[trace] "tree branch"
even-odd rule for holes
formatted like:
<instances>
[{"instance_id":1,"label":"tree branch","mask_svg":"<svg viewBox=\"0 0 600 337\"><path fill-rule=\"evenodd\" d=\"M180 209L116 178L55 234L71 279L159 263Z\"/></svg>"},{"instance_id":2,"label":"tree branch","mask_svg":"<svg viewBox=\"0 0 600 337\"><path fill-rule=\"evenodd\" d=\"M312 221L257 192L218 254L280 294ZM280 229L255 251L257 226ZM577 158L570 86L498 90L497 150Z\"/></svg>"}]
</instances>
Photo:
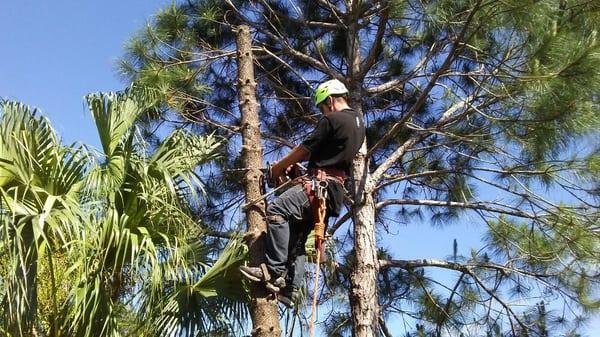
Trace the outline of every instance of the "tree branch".
<instances>
[{"instance_id":1,"label":"tree branch","mask_svg":"<svg viewBox=\"0 0 600 337\"><path fill-rule=\"evenodd\" d=\"M336 231L348 220L352 217L352 216L351 212L348 212L338 219L334 225L332 225L328 231L328 234L332 236L333 236Z\"/></svg>"},{"instance_id":2,"label":"tree branch","mask_svg":"<svg viewBox=\"0 0 600 337\"><path fill-rule=\"evenodd\" d=\"M345 28L347 28L344 23L345 22L341 19L346 15L344 13L337 9L335 5L331 4L328 0L317 0L321 6L330 10L336 18L341 25Z\"/></svg>"},{"instance_id":3,"label":"tree branch","mask_svg":"<svg viewBox=\"0 0 600 337\"><path fill-rule=\"evenodd\" d=\"M434 87L438 78L448 70L458 52L462 47L462 41L474 15L480 6L481 0L479 0L469 14L464 26L452 45L451 49L439 69L432 77L425 88L417 99L415 103L407 113L369 150L368 155L372 154L376 150L385 144L398 133L407 121L411 118L413 114L420 110L428 97L430 92Z\"/></svg>"},{"instance_id":4,"label":"tree branch","mask_svg":"<svg viewBox=\"0 0 600 337\"><path fill-rule=\"evenodd\" d=\"M381 330L381 331L385 337L393 337L386 324L385 321L381 315L379 317L379 323Z\"/></svg>"},{"instance_id":5,"label":"tree branch","mask_svg":"<svg viewBox=\"0 0 600 337\"><path fill-rule=\"evenodd\" d=\"M383 174L391 165L402 157L406 151L419 141L428 136L420 132L416 132L390 155L388 157L375 171L372 175L373 181L377 182ZM476 94L473 94L458 102L445 111L433 128L439 128L449 121L454 112L466 106L470 106L472 101L476 98ZM388 133L376 144L369 150L368 155L371 155L377 148L378 144L381 146L384 142L384 138L394 135L403 127L407 119L403 117L400 122L396 123ZM468 108L465 113L471 110ZM412 114L410 111L407 116Z\"/></svg>"},{"instance_id":6,"label":"tree branch","mask_svg":"<svg viewBox=\"0 0 600 337\"><path fill-rule=\"evenodd\" d=\"M382 47L383 42L383 38L388 20L390 7L386 0L383 5L384 6L381 11L381 15L379 18L379 23L377 31L375 36L373 45L370 50L368 55L365 60L362 66L358 75L358 78L363 79L364 77L375 63Z\"/></svg>"},{"instance_id":7,"label":"tree branch","mask_svg":"<svg viewBox=\"0 0 600 337\"><path fill-rule=\"evenodd\" d=\"M470 203L432 200L414 199L387 199L376 204L376 208L379 209L391 205L414 205L433 206L444 207L461 208L481 210L515 216L517 217L533 219L538 219L538 216L517 210L509 210L497 207L489 206L492 203Z\"/></svg>"},{"instance_id":8,"label":"tree branch","mask_svg":"<svg viewBox=\"0 0 600 337\"><path fill-rule=\"evenodd\" d=\"M503 274L516 273L535 278L546 278L554 275L536 273L524 270L490 262L485 262L467 263L465 264L443 260L431 259L399 260L392 259L388 260L379 260L380 268L381 270L389 268L399 268L407 270L424 267L435 267L458 271L468 274L472 274L472 269L477 268L492 269L502 272Z\"/></svg>"},{"instance_id":9,"label":"tree branch","mask_svg":"<svg viewBox=\"0 0 600 337\"><path fill-rule=\"evenodd\" d=\"M434 176L443 175L455 172L454 170L436 170L432 171L425 171L412 174L402 175L385 181L375 187L373 191L376 191L386 186L402 181L417 178L430 176Z\"/></svg>"},{"instance_id":10,"label":"tree branch","mask_svg":"<svg viewBox=\"0 0 600 337\"><path fill-rule=\"evenodd\" d=\"M415 74L424 66L431 55L438 45L434 42L430 48L428 52L415 66L412 71L398 79L391 80L385 83L376 86L365 88L365 91L370 94L380 94L390 90L407 81L410 79L414 78Z\"/></svg>"},{"instance_id":11,"label":"tree branch","mask_svg":"<svg viewBox=\"0 0 600 337\"><path fill-rule=\"evenodd\" d=\"M542 278L550 276L548 275L535 273L519 269L509 267L493 263L477 263L463 264L447 261L431 259L419 259L415 260L379 260L380 270L393 267L397 267L403 269L408 270L421 267L436 267L458 271L468 275L487 293L501 305L505 308L505 309L517 322L522 328L526 329L526 327L506 302L505 302L497 296L496 292L488 288L478 276L474 273L472 269L477 268L482 268L493 269L501 272L504 274L513 272L536 278Z\"/></svg>"},{"instance_id":12,"label":"tree branch","mask_svg":"<svg viewBox=\"0 0 600 337\"><path fill-rule=\"evenodd\" d=\"M267 36L281 45L282 49L298 60L304 62L326 74L332 78L342 81L346 81L341 73L335 71L326 64L312 57L293 48L281 37L274 34L255 22L245 17L235 6L230 0L225 0L228 6L236 13L238 17L246 23Z\"/></svg>"}]
</instances>

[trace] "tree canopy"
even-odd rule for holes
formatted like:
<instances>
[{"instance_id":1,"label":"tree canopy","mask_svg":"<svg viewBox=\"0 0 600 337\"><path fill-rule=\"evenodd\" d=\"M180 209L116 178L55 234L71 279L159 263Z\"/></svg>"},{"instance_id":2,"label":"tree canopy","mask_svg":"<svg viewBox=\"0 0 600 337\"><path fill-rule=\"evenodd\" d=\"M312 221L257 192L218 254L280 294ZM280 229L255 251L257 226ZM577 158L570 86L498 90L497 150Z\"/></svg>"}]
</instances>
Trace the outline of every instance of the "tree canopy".
<instances>
[{"instance_id":1,"label":"tree canopy","mask_svg":"<svg viewBox=\"0 0 600 337\"><path fill-rule=\"evenodd\" d=\"M351 104L365 116L369 130L363 165L355 165L355 180L360 182L349 211L330 226L339 267L329 273L330 280L322 298L341 302L324 323L328 335L344 334L351 327L351 317L363 312L340 309L365 300L351 295L357 289L359 274L351 276L349 271L365 269L360 260L377 249L377 271L362 282L377 282L379 313L369 318L374 326L397 314L410 323L403 333L434 335L486 331L490 334L522 335L558 331L572 335L582 326L578 323L597 308L598 218L598 118L598 90L600 86L600 56L597 38L600 8L591 1L333 1L260 1L189 1L167 6L128 44L120 71L129 79L159 88L169 97L168 106L157 119L197 130L209 130L238 140L240 128L235 91L236 72L234 34L240 23L253 28L257 94L260 104L261 130L271 159L306 136L318 118L309 98L316 83L333 77L342 81L351 89ZM378 249L373 235L360 248L362 233L375 233L381 238L403 232L399 224L419 221L442 227L473 220L484 228L485 241L468 256L455 256L450 260L404 260L398 251ZM220 211L212 223L219 232L237 228L227 217L239 206L238 186L227 171L210 173L232 179L212 179L211 202ZM225 156L225 169L238 166L239 142L231 141ZM436 279L429 274L439 268L453 271L453 276ZM354 231L338 231L351 218ZM384 324L370 335L387 333ZM354 320L354 335L361 329ZM349 246L347 236L356 242Z\"/></svg>"},{"instance_id":2,"label":"tree canopy","mask_svg":"<svg viewBox=\"0 0 600 337\"><path fill-rule=\"evenodd\" d=\"M2 105L0 181L3 217L1 278L5 310L0 319L5 330L31 329L35 318L37 272L51 270L49 300L46 331L77 335L98 333L164 335L167 330L177 335L228 334L245 326L225 324L222 318L233 312L243 322L246 297L238 281L226 284L221 277L242 261L245 248L234 240L223 253L224 268L205 273L205 264L222 251L225 239L244 228L242 169L258 169L242 166L242 130L235 35L241 24L252 29L255 77L265 161L275 159L306 136L320 117L310 98L320 81L335 78L347 84L351 106L364 116L368 129L366 143L354 162L346 213L330 223L329 258L325 285L319 290L321 330L328 336L522 336L581 335L587 319L598 313L600 155L598 94L600 90L600 4L587 0L504 1L488 0L341 0L291 1L191 0L166 5L128 44L119 66L121 76L145 88L142 92L88 96L88 100L99 129L103 149L99 159L84 148L61 146L48 124L22 105L7 102ZM468 222L481 229L485 239L466 254L459 253L460 236L453 241L453 256L405 258L402 250L382 243L401 240L403 225L421 223L443 229ZM125 330L119 320L129 315L154 323ZM209 290L198 290L203 276L211 279ZM228 139L221 148L207 134ZM65 282L79 285L69 290L57 291ZM57 270L65 270L66 280L56 280ZM210 288L219 285L234 285L225 291ZM195 167L214 159L201 170ZM300 312L300 323L309 319Z\"/></svg>"}]
</instances>

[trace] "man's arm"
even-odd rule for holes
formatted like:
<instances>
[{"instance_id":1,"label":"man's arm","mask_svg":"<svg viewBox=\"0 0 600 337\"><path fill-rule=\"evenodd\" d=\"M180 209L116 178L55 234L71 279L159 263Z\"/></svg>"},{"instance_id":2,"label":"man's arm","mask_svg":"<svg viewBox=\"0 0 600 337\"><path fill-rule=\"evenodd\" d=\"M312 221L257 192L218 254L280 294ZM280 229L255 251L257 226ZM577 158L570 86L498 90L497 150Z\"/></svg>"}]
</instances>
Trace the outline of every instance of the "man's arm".
<instances>
[{"instance_id":1,"label":"man's arm","mask_svg":"<svg viewBox=\"0 0 600 337\"><path fill-rule=\"evenodd\" d=\"M282 182L283 176L286 171L286 169L297 163L304 161L309 159L311 154L309 150L303 145L298 145L291 150L287 155L277 162L272 165L271 169L274 181L278 183L278 184Z\"/></svg>"}]
</instances>

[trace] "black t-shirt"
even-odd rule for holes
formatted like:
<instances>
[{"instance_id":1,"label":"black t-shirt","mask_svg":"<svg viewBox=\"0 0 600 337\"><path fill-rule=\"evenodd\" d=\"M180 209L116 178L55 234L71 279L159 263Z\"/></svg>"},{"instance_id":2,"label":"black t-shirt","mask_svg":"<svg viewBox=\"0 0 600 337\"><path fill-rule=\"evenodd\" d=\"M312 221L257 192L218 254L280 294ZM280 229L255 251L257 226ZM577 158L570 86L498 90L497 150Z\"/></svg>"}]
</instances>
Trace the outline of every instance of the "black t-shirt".
<instances>
[{"instance_id":1,"label":"black t-shirt","mask_svg":"<svg viewBox=\"0 0 600 337\"><path fill-rule=\"evenodd\" d=\"M340 111L335 112L322 116L313 132L309 136L302 144L311 154L309 161L308 168L321 167L333 167L344 171L349 174L352 161L363 143L365 136L365 128L363 118L352 109L345 109ZM330 183L328 188L329 198L329 209L333 216L338 216L343 202L343 186L336 183Z\"/></svg>"}]
</instances>

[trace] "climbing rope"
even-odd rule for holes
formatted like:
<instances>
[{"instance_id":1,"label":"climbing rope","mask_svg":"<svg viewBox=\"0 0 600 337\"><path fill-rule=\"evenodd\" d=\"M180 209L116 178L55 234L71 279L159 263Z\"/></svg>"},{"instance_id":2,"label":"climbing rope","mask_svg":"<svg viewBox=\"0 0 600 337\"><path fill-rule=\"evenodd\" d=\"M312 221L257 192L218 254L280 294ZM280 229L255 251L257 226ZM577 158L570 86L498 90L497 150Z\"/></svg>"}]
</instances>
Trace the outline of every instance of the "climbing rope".
<instances>
[{"instance_id":1,"label":"climbing rope","mask_svg":"<svg viewBox=\"0 0 600 337\"><path fill-rule=\"evenodd\" d=\"M324 223L326 211L326 200L323 196L318 199L318 207L316 211L316 221L314 226L315 234L316 263L315 277L313 293L312 308L312 312L309 330L309 336L314 337L315 324L317 312L317 308L318 288L320 267L322 250L323 250L323 244L325 240L325 223Z\"/></svg>"}]
</instances>

